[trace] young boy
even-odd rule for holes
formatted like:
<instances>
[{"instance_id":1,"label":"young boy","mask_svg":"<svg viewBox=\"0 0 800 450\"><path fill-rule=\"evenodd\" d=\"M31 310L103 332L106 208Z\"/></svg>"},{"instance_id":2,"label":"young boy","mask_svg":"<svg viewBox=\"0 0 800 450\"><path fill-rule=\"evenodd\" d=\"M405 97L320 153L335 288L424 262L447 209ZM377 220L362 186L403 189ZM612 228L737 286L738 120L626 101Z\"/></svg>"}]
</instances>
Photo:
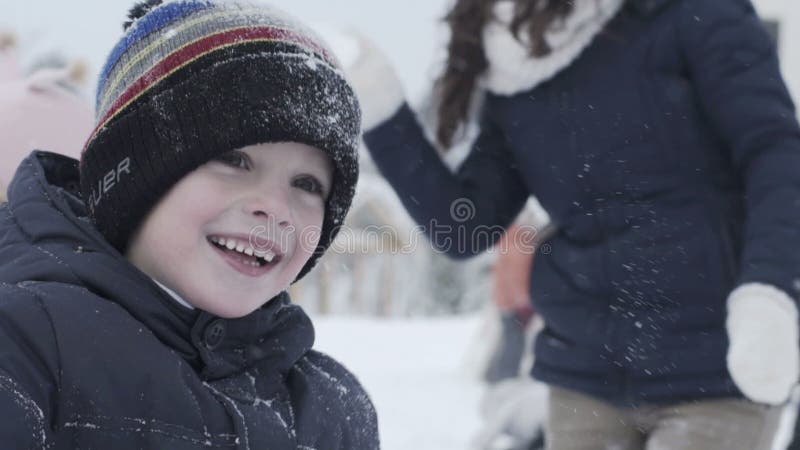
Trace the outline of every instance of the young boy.
<instances>
[{"instance_id":1,"label":"young boy","mask_svg":"<svg viewBox=\"0 0 800 450\"><path fill-rule=\"evenodd\" d=\"M268 7L222 1L185 0L161 4L156 0L135 7L125 34L111 54L98 82L97 127L88 140L80 162L47 152L35 152L20 165L0 212L0 436L3 448L190 449L205 447L247 449L378 449L376 414L366 393L352 375L334 360L310 349L315 337L310 319L289 300L284 288L307 273L331 242L351 203L357 176L357 145L361 117L356 99L328 49L314 35L288 17Z\"/></svg>"}]
</instances>

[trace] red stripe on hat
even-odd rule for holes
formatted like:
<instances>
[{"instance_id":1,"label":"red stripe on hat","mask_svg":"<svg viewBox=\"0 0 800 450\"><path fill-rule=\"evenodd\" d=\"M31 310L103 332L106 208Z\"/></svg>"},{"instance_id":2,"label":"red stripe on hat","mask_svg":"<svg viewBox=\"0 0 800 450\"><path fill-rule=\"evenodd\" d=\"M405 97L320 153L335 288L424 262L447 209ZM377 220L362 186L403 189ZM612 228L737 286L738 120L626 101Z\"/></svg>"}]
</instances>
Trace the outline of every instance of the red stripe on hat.
<instances>
[{"instance_id":1,"label":"red stripe on hat","mask_svg":"<svg viewBox=\"0 0 800 450\"><path fill-rule=\"evenodd\" d=\"M256 27L248 26L228 30L207 36L185 45L170 54L140 76L116 99L90 136L84 150L104 125L125 106L141 95L150 88L179 68L200 57L217 49L233 45L245 44L251 42L267 40L284 41L310 48L321 56L332 65L334 60L328 52L313 41L304 36L287 29L265 26Z\"/></svg>"}]
</instances>

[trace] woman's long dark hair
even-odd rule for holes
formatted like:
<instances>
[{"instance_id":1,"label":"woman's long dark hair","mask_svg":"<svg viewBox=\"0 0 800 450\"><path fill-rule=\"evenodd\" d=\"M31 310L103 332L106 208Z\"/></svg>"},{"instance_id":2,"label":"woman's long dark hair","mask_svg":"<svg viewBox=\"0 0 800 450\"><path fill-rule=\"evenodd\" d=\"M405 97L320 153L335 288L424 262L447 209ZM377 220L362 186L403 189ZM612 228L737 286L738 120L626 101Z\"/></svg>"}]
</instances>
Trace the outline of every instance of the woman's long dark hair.
<instances>
[{"instance_id":1,"label":"woman's long dark hair","mask_svg":"<svg viewBox=\"0 0 800 450\"><path fill-rule=\"evenodd\" d=\"M452 143L455 134L467 120L477 78L488 68L488 62L483 48L482 39L483 28L492 19L494 6L499 0L457 0L455 5L444 18L451 32L447 59L443 73L436 83L436 90L440 96L438 100L438 127L435 134L441 147L447 149ZM510 27L511 32L519 38L521 29L526 32L530 46L530 55L539 57L549 54L551 49L544 37L545 31L557 20L564 17L573 10L573 0L512 0L514 4L514 13Z\"/></svg>"}]
</instances>

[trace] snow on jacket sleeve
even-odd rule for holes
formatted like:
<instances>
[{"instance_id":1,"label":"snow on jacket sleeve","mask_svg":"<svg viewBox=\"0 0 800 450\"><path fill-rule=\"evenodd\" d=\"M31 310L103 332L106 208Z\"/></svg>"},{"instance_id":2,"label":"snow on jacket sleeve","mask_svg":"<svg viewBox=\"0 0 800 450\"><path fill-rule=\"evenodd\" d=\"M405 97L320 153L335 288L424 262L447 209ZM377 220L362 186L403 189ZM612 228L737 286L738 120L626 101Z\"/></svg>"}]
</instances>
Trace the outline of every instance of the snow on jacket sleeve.
<instances>
[{"instance_id":1,"label":"snow on jacket sleeve","mask_svg":"<svg viewBox=\"0 0 800 450\"><path fill-rule=\"evenodd\" d=\"M506 139L499 128L484 117L481 124L481 131L468 156L455 174L449 170L426 137L409 106L405 104L392 118L364 134L364 140L377 166L398 194L409 213L424 230L435 247L453 257L465 258L479 253L487 248L502 235L502 229L511 223L521 209L529 194L506 146Z\"/></svg>"},{"instance_id":2,"label":"snow on jacket sleeve","mask_svg":"<svg viewBox=\"0 0 800 450\"><path fill-rule=\"evenodd\" d=\"M793 104L781 77L775 46L765 30L749 0L690 0L682 3L682 17L678 32L702 106L710 119L730 148L733 162L745 180L747 217L738 285L753 282L770 283L797 298L800 276L800 252L797 247L800 242L800 134Z\"/></svg>"},{"instance_id":3,"label":"snow on jacket sleeve","mask_svg":"<svg viewBox=\"0 0 800 450\"><path fill-rule=\"evenodd\" d=\"M303 376L290 375L287 381L295 395L295 412L302 408L297 404L307 400L310 407L318 409L324 405L324 413L309 414L303 415L303 420L307 421L306 427L318 430L325 430L310 447L322 449L341 449L378 450L380 447L377 415L373 404L366 391L353 374L337 361L325 354L311 350L295 365L294 369Z\"/></svg>"},{"instance_id":4,"label":"snow on jacket sleeve","mask_svg":"<svg viewBox=\"0 0 800 450\"><path fill-rule=\"evenodd\" d=\"M38 299L23 287L0 284L0 438L3 448L25 449L44 448L51 433L52 412L50 407L56 396L57 387L54 381L57 370L57 352L49 319Z\"/></svg>"},{"instance_id":5,"label":"snow on jacket sleeve","mask_svg":"<svg viewBox=\"0 0 800 450\"><path fill-rule=\"evenodd\" d=\"M11 377L0 369L0 421L0 439L7 448L22 449L33 449L44 448L47 441L47 436L44 413L37 403L25 389Z\"/></svg>"}]
</instances>

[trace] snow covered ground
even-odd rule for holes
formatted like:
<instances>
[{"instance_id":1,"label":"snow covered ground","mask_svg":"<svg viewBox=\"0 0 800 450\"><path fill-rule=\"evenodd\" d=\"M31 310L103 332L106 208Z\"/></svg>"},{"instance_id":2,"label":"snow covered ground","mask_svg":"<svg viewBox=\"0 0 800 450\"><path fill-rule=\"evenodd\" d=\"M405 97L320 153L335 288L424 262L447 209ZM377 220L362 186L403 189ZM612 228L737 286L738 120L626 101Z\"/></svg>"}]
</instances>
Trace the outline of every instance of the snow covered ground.
<instances>
[{"instance_id":1,"label":"snow covered ground","mask_svg":"<svg viewBox=\"0 0 800 450\"><path fill-rule=\"evenodd\" d=\"M378 411L382 450L452 450L467 449L469 441L481 426L478 405L483 387L472 370L470 351L480 331L480 320L477 315L431 319L388 319L325 317L314 317L317 336L315 347L339 360L355 373L372 397Z\"/></svg>"},{"instance_id":2,"label":"snow covered ground","mask_svg":"<svg viewBox=\"0 0 800 450\"><path fill-rule=\"evenodd\" d=\"M355 373L370 394L377 410L383 450L466 450L482 424L478 408L484 386L477 378L475 367L477 357L474 353L487 337L478 314L443 318L396 319L346 318L335 316L319 316L313 318L317 334L315 348L333 356ZM796 393L794 405L786 411L780 432L776 439L772 450L784 450L789 441L800 392Z\"/></svg>"}]
</instances>

